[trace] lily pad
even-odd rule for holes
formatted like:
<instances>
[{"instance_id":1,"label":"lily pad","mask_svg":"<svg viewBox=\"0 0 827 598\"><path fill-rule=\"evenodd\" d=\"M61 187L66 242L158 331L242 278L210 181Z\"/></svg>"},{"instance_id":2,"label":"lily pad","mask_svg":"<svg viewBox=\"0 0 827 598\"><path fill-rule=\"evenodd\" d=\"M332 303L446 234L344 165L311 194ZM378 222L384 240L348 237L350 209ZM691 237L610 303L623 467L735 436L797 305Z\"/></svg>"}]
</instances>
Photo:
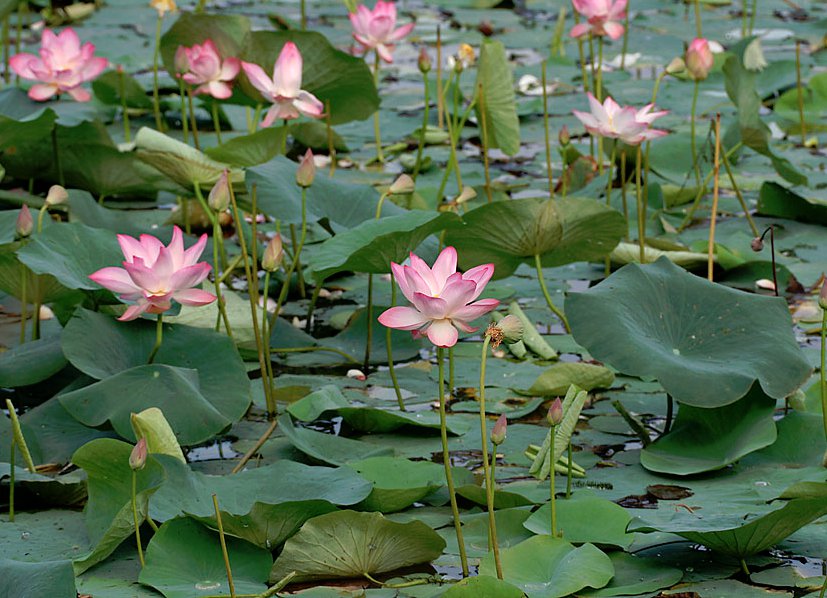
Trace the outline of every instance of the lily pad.
<instances>
[{"instance_id":1,"label":"lily pad","mask_svg":"<svg viewBox=\"0 0 827 598\"><path fill-rule=\"evenodd\" d=\"M485 116L488 134L488 145L492 148L500 148L507 156L514 156L520 149L520 125L518 116L512 76L507 57L505 47L501 41L484 40L480 48L480 56L477 74L477 87L481 86L484 96ZM481 122L480 102L477 102L477 121Z\"/></svg>"},{"instance_id":2,"label":"lily pad","mask_svg":"<svg viewBox=\"0 0 827 598\"><path fill-rule=\"evenodd\" d=\"M436 463L423 461L415 462L404 458L379 456L348 463L349 466L374 484L371 494L359 505L361 509L386 513L401 511L424 498L445 484L445 476L444 467Z\"/></svg>"},{"instance_id":3,"label":"lily pad","mask_svg":"<svg viewBox=\"0 0 827 598\"><path fill-rule=\"evenodd\" d=\"M477 576L466 578L455 584L442 595L445 598L522 598L524 595L522 590L504 581L498 579L494 576L478 575Z\"/></svg>"},{"instance_id":4,"label":"lily pad","mask_svg":"<svg viewBox=\"0 0 827 598\"><path fill-rule=\"evenodd\" d=\"M641 558L622 552L612 552L609 556L614 567L615 575L607 586L598 590L589 590L581 592L580 596L593 598L604 597L630 596L643 594L670 587L679 582L683 576L683 570L663 564L658 560L653 558Z\"/></svg>"},{"instance_id":5,"label":"lily pad","mask_svg":"<svg viewBox=\"0 0 827 598\"><path fill-rule=\"evenodd\" d=\"M392 454L391 449L332 434L328 434L304 427L296 427L293 423L290 415L285 414L279 420L279 427L282 433L293 446L313 459L319 462L331 465L340 465L377 456Z\"/></svg>"},{"instance_id":6,"label":"lily pad","mask_svg":"<svg viewBox=\"0 0 827 598\"><path fill-rule=\"evenodd\" d=\"M568 295L566 308L575 340L596 358L609 364L626 374L657 379L676 400L695 407L712 408L732 403L746 395L756 380L767 395L776 399L783 399L807 379L811 370L792 334L792 322L784 300L777 298L749 294L712 283L688 273L663 257L654 264L626 266L590 290Z\"/></svg>"},{"instance_id":7,"label":"lily pad","mask_svg":"<svg viewBox=\"0 0 827 598\"><path fill-rule=\"evenodd\" d=\"M39 562L40 563L14 561L7 559L0 559L0 595L18 598L41 598L46 595L52 598L76 598L77 594L71 560L67 560Z\"/></svg>"},{"instance_id":8,"label":"lily pad","mask_svg":"<svg viewBox=\"0 0 827 598\"><path fill-rule=\"evenodd\" d=\"M444 540L428 526L418 521L403 524L390 521L377 513L361 513L353 511L339 511L314 518L307 522L299 532L286 542L284 549L270 572L270 582L276 582L292 571L296 571L298 575L292 579L297 582L324 579L335 579L360 577L365 574L374 575L433 560L441 554L445 546Z\"/></svg>"},{"instance_id":9,"label":"lily pad","mask_svg":"<svg viewBox=\"0 0 827 598\"><path fill-rule=\"evenodd\" d=\"M599 497L581 496L577 493L569 499L556 501L558 528L562 534L563 539L575 544L590 543L627 549L635 537L625 531L632 517L624 508L611 501ZM532 514L524 523L527 529L537 534L551 534L550 512L550 504L545 504Z\"/></svg>"},{"instance_id":10,"label":"lily pad","mask_svg":"<svg viewBox=\"0 0 827 598\"><path fill-rule=\"evenodd\" d=\"M590 391L596 388L610 388L614 381L614 375L611 370L603 366L589 363L567 363L554 364L539 376L528 390L526 394L544 396L556 396L565 394L570 386L574 385L586 391Z\"/></svg>"}]
</instances>

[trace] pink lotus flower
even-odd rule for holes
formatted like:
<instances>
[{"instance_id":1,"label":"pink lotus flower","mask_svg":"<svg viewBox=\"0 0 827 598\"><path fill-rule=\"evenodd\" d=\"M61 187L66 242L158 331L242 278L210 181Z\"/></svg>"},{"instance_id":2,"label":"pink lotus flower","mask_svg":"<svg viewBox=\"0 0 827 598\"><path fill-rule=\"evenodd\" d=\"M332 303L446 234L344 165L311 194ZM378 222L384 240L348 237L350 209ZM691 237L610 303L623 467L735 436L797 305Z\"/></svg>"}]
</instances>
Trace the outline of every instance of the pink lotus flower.
<instances>
[{"instance_id":1,"label":"pink lotus flower","mask_svg":"<svg viewBox=\"0 0 827 598\"><path fill-rule=\"evenodd\" d=\"M43 30L41 47L38 56L26 53L18 53L10 59L10 68L23 79L38 81L28 92L29 97L37 101L45 101L60 93L67 93L78 101L83 102L91 100L91 94L79 85L97 77L108 65L108 59L94 56L95 46L87 42L81 46L79 38L72 28L67 28L57 35L49 29Z\"/></svg>"},{"instance_id":2,"label":"pink lotus flower","mask_svg":"<svg viewBox=\"0 0 827 598\"><path fill-rule=\"evenodd\" d=\"M690 44L687 50L685 60L686 67L692 78L699 81L707 78L713 65L714 59L708 40L701 38L696 38Z\"/></svg>"},{"instance_id":3,"label":"pink lotus flower","mask_svg":"<svg viewBox=\"0 0 827 598\"><path fill-rule=\"evenodd\" d=\"M463 273L457 272L457 253L453 247L446 247L440 254L431 269L420 257L410 253L410 267L390 263L396 281L405 297L412 303L414 307L392 307L381 314L377 320L387 327L412 331L415 337L426 336L437 347L450 347L456 344L458 337L458 329L468 332L474 332L479 328L470 326L469 322L493 310L499 305L499 301L494 299L475 300L481 293L495 271L493 264L480 265Z\"/></svg>"},{"instance_id":4,"label":"pink lotus flower","mask_svg":"<svg viewBox=\"0 0 827 598\"><path fill-rule=\"evenodd\" d=\"M234 57L228 57L223 62L213 41L209 39L201 45L196 44L189 48L180 48L176 54L179 70L184 72L183 79L187 84L197 86L194 91L195 95L208 94L217 99L226 99L232 96L231 82L238 75L241 65L240 60Z\"/></svg>"},{"instance_id":5,"label":"pink lotus flower","mask_svg":"<svg viewBox=\"0 0 827 598\"><path fill-rule=\"evenodd\" d=\"M133 320L143 313L160 314L170 309L172 299L184 305L195 306L207 305L217 298L212 294L194 287L202 282L209 274L211 267L207 262L197 263L206 244L207 235L202 235L198 242L188 249L184 249L182 231L176 225L170 245L165 247L161 241L150 235L141 235L140 240L124 235L118 235L118 240L125 257L122 267L104 267L88 277L121 297L122 301L135 301L118 320L125 321Z\"/></svg>"},{"instance_id":6,"label":"pink lotus flower","mask_svg":"<svg viewBox=\"0 0 827 598\"><path fill-rule=\"evenodd\" d=\"M650 112L655 104L649 104L639 110L630 106L620 107L611 97L607 97L602 105L590 92L588 96L591 109L590 113L573 110L574 115L582 122L589 133L605 137L619 139L628 145L637 145L644 141L663 136L669 133L663 130L652 129L651 125L654 120L668 113L668 111Z\"/></svg>"},{"instance_id":7,"label":"pink lotus flower","mask_svg":"<svg viewBox=\"0 0 827 598\"><path fill-rule=\"evenodd\" d=\"M301 114L317 119L323 115L324 106L314 95L301 89L303 61L300 53L294 42L287 42L283 47L275 64L272 79L267 76L262 68L256 64L244 62L240 63L251 84L268 100L273 103L261 124L265 127L269 126L277 119L296 119Z\"/></svg>"},{"instance_id":8,"label":"pink lotus flower","mask_svg":"<svg viewBox=\"0 0 827 598\"><path fill-rule=\"evenodd\" d=\"M349 15L350 20L353 27L353 38L362 46L364 51L375 50L386 63L393 63L392 53L395 47L395 43L401 40L413 30L415 23L410 23L395 29L397 16L395 3L378 0L372 11L362 4L358 6L356 12Z\"/></svg>"},{"instance_id":9,"label":"pink lotus flower","mask_svg":"<svg viewBox=\"0 0 827 598\"><path fill-rule=\"evenodd\" d=\"M622 22L625 18L626 14L627 0L571 0L575 10L586 19L586 23L578 23L571 31L571 36L577 38L589 33L595 36L602 36L607 35L613 40L621 37L625 30Z\"/></svg>"}]
</instances>

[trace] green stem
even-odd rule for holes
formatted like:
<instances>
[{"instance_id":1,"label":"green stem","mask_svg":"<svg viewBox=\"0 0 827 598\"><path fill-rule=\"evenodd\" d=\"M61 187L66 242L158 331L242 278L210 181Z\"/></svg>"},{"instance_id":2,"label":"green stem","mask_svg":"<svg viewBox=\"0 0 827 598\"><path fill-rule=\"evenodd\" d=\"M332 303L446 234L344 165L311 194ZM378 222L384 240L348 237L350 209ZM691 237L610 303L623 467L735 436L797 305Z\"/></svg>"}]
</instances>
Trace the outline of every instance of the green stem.
<instances>
[{"instance_id":1,"label":"green stem","mask_svg":"<svg viewBox=\"0 0 827 598\"><path fill-rule=\"evenodd\" d=\"M218 109L218 105L216 101L212 101L211 109L213 122L214 130L216 134L218 144L222 144L220 121Z\"/></svg>"},{"instance_id":2,"label":"green stem","mask_svg":"<svg viewBox=\"0 0 827 598\"><path fill-rule=\"evenodd\" d=\"M415 182L421 168L427 128L429 121L429 79L427 73L423 73L424 99L424 108L422 125L420 130L416 161L412 174L412 178Z\"/></svg>"},{"instance_id":3,"label":"green stem","mask_svg":"<svg viewBox=\"0 0 827 598\"><path fill-rule=\"evenodd\" d=\"M11 55L10 44L10 17L7 15L2 22L2 37L4 69L4 80L6 84L10 84L10 76L11 72L9 64Z\"/></svg>"},{"instance_id":4,"label":"green stem","mask_svg":"<svg viewBox=\"0 0 827 598\"><path fill-rule=\"evenodd\" d=\"M187 85L187 94L188 106L190 118L190 122L194 146L196 149L200 150L200 144L198 132L196 115L194 109L193 92L191 87Z\"/></svg>"},{"instance_id":5,"label":"green stem","mask_svg":"<svg viewBox=\"0 0 827 598\"><path fill-rule=\"evenodd\" d=\"M724 166L733 189L743 210L752 232L753 236L756 237L760 235L760 233L749 211L749 209L743 196L739 188L731 168L729 160L725 152L721 154L721 155Z\"/></svg>"},{"instance_id":6,"label":"green stem","mask_svg":"<svg viewBox=\"0 0 827 598\"><path fill-rule=\"evenodd\" d=\"M667 434L671 429L674 411L674 401L671 395L667 393L667 408L666 417L663 430L661 435Z\"/></svg>"},{"instance_id":7,"label":"green stem","mask_svg":"<svg viewBox=\"0 0 827 598\"><path fill-rule=\"evenodd\" d=\"M127 103L125 93L124 73L122 67L119 66L117 70L119 92L121 103L125 142L129 143L131 140L131 136L130 123Z\"/></svg>"},{"instance_id":8,"label":"green stem","mask_svg":"<svg viewBox=\"0 0 827 598\"><path fill-rule=\"evenodd\" d=\"M682 222L677 229L678 233L682 232L686 226L690 223L699 205L703 195L703 191L714 176L714 168L705 177L702 184L698 189L694 200ZM740 141L726 152L722 153L722 155L728 158L736 152L741 146L742 142Z\"/></svg>"},{"instance_id":9,"label":"green stem","mask_svg":"<svg viewBox=\"0 0 827 598\"><path fill-rule=\"evenodd\" d=\"M297 282L300 299L306 299L306 291L302 265L301 264L300 258L296 266ZM290 227L291 246L296 248L297 244L296 225L290 222L289 229Z\"/></svg>"},{"instance_id":10,"label":"green stem","mask_svg":"<svg viewBox=\"0 0 827 598\"><path fill-rule=\"evenodd\" d=\"M305 330L309 335L313 329L312 324L315 308L322 289L322 283L318 283L315 287L311 296L307 313Z\"/></svg>"},{"instance_id":11,"label":"green stem","mask_svg":"<svg viewBox=\"0 0 827 598\"><path fill-rule=\"evenodd\" d=\"M15 457L15 442L12 437L10 448L10 455L9 496L9 522L14 522L15 516Z\"/></svg>"},{"instance_id":12,"label":"green stem","mask_svg":"<svg viewBox=\"0 0 827 598\"><path fill-rule=\"evenodd\" d=\"M290 283L293 274L299 262L301 252L305 242L307 226L306 205L307 192L305 187L302 187L301 195L302 197L302 222L301 233L299 243L295 250L289 267L286 272L285 279L278 297L276 307L273 314L270 317L270 330L274 329L276 320L280 314L281 308L288 295Z\"/></svg>"},{"instance_id":13,"label":"green stem","mask_svg":"<svg viewBox=\"0 0 827 598\"><path fill-rule=\"evenodd\" d=\"M620 69L625 71L625 63L626 57L628 50L629 26L630 16L630 8L628 2L627 4L624 22L624 30L622 48L621 60Z\"/></svg>"},{"instance_id":14,"label":"green stem","mask_svg":"<svg viewBox=\"0 0 827 598\"><path fill-rule=\"evenodd\" d=\"M163 337L163 313L157 314L156 327L156 340L148 358L147 364L152 364L161 346Z\"/></svg>"},{"instance_id":15,"label":"green stem","mask_svg":"<svg viewBox=\"0 0 827 598\"><path fill-rule=\"evenodd\" d=\"M609 208L611 205L611 193L613 182L613 175L615 159L616 159L617 141L613 145L611 155L605 195L606 195L606 204ZM605 259L605 276L608 277L611 272L611 259L608 254Z\"/></svg>"},{"instance_id":16,"label":"green stem","mask_svg":"<svg viewBox=\"0 0 827 598\"><path fill-rule=\"evenodd\" d=\"M292 347L282 348L274 347L270 349L270 353L298 353L315 352L319 351L324 352L330 352L335 353L345 358L349 362L353 364L359 364L359 362L356 358L344 351L335 347L321 346L311 346L309 347Z\"/></svg>"},{"instance_id":17,"label":"green stem","mask_svg":"<svg viewBox=\"0 0 827 598\"><path fill-rule=\"evenodd\" d=\"M158 131L163 131L163 125L160 107L159 88L159 80L158 75L160 51L160 41L163 17L159 14L156 22L155 39L155 43L153 55L153 108L156 127Z\"/></svg>"},{"instance_id":18,"label":"green stem","mask_svg":"<svg viewBox=\"0 0 827 598\"><path fill-rule=\"evenodd\" d=\"M454 392L455 388L455 368L454 351L454 347L449 347L448 350L449 376L448 374L448 392L449 396L453 397Z\"/></svg>"},{"instance_id":19,"label":"green stem","mask_svg":"<svg viewBox=\"0 0 827 598\"><path fill-rule=\"evenodd\" d=\"M380 107L379 106L374 114L374 132L376 148L376 161L380 163L384 163L384 157L382 147L380 124ZM373 74L374 76L374 83L378 94L379 84L380 58L378 51L376 51L375 54Z\"/></svg>"},{"instance_id":20,"label":"green stem","mask_svg":"<svg viewBox=\"0 0 827 598\"><path fill-rule=\"evenodd\" d=\"M629 237L628 232L629 211L628 210L627 193L626 182L627 184L626 173L626 164L627 154L625 146L621 153L621 187L622 205L624 218L627 224L627 232L625 236L626 241Z\"/></svg>"},{"instance_id":21,"label":"green stem","mask_svg":"<svg viewBox=\"0 0 827 598\"><path fill-rule=\"evenodd\" d=\"M589 91L589 82L585 60L583 39L582 36L577 38L578 52L581 69L581 77L583 84L583 89L584 93ZM575 9L574 14L574 20L575 24L579 24L580 20L580 15Z\"/></svg>"},{"instance_id":22,"label":"green stem","mask_svg":"<svg viewBox=\"0 0 827 598\"><path fill-rule=\"evenodd\" d=\"M603 36L598 36L598 57L596 77L596 96L599 102L603 102L602 91L602 71L603 49ZM604 150L604 139L602 135L597 135L597 151L598 171L601 176L603 172Z\"/></svg>"},{"instance_id":23,"label":"green stem","mask_svg":"<svg viewBox=\"0 0 827 598\"><path fill-rule=\"evenodd\" d=\"M572 485L573 471L573 448L570 440L568 444L567 457L567 476L566 493L566 497L568 500L571 496Z\"/></svg>"},{"instance_id":24,"label":"green stem","mask_svg":"<svg viewBox=\"0 0 827 598\"><path fill-rule=\"evenodd\" d=\"M370 365L373 325L372 327L373 313L373 275L369 273L368 278L367 296L366 315L366 344L363 362L363 366L366 373Z\"/></svg>"},{"instance_id":25,"label":"green stem","mask_svg":"<svg viewBox=\"0 0 827 598\"><path fill-rule=\"evenodd\" d=\"M441 439L443 456L443 460L453 519L460 556L463 577L468 577L469 571L465 547L452 474L447 434L446 402L444 384L444 350L441 346L437 350L438 374L439 408Z\"/></svg>"},{"instance_id":26,"label":"green stem","mask_svg":"<svg viewBox=\"0 0 827 598\"><path fill-rule=\"evenodd\" d=\"M820 374L820 389L822 412L825 436L827 439L827 309L823 309L823 313L821 331Z\"/></svg>"},{"instance_id":27,"label":"green stem","mask_svg":"<svg viewBox=\"0 0 827 598\"><path fill-rule=\"evenodd\" d=\"M28 268L21 268L21 317L20 340L20 344L25 343L26 337L26 324L28 317L27 295L28 285Z\"/></svg>"},{"instance_id":28,"label":"green stem","mask_svg":"<svg viewBox=\"0 0 827 598\"><path fill-rule=\"evenodd\" d=\"M59 150L57 124L55 124L52 129L51 133L53 156L58 182L62 186L66 187L62 164Z\"/></svg>"},{"instance_id":29,"label":"green stem","mask_svg":"<svg viewBox=\"0 0 827 598\"><path fill-rule=\"evenodd\" d=\"M220 317L223 321L227 335L232 341L233 337L231 326L222 295L219 271L220 266L219 255L219 251L220 245L223 241L223 233L217 215L213 222L213 250L214 272L213 274L216 297ZM216 324L216 331L220 330L218 321Z\"/></svg>"},{"instance_id":30,"label":"green stem","mask_svg":"<svg viewBox=\"0 0 827 598\"><path fill-rule=\"evenodd\" d=\"M750 572L745 560L741 557L740 562L741 568L743 573L748 576L750 575Z\"/></svg>"},{"instance_id":31,"label":"green stem","mask_svg":"<svg viewBox=\"0 0 827 598\"><path fill-rule=\"evenodd\" d=\"M741 31L741 35L742 39L747 37L748 27L748 17L747 0L742 0L741 6L742 18Z\"/></svg>"},{"instance_id":32,"label":"green stem","mask_svg":"<svg viewBox=\"0 0 827 598\"><path fill-rule=\"evenodd\" d=\"M225 567L228 584L231 598L236 598L236 596L232 573L226 542L218 500L216 494L212 494L212 500L219 534L219 538Z\"/></svg>"},{"instance_id":33,"label":"green stem","mask_svg":"<svg viewBox=\"0 0 827 598\"><path fill-rule=\"evenodd\" d=\"M552 167L550 134L548 104L547 81L547 61L543 61L541 68L541 75L543 106L544 137L546 157L546 167L550 198L554 198L553 172Z\"/></svg>"},{"instance_id":34,"label":"green stem","mask_svg":"<svg viewBox=\"0 0 827 598\"><path fill-rule=\"evenodd\" d=\"M694 0L694 5L696 25L696 38L703 38L702 29L701 13L700 4L700 0Z\"/></svg>"},{"instance_id":35,"label":"green stem","mask_svg":"<svg viewBox=\"0 0 827 598\"><path fill-rule=\"evenodd\" d=\"M797 102L799 115L801 142L803 147L806 142L806 127L804 113L804 92L802 84L800 50L801 44L800 40L796 40L796 76Z\"/></svg>"},{"instance_id":36,"label":"green stem","mask_svg":"<svg viewBox=\"0 0 827 598\"><path fill-rule=\"evenodd\" d=\"M392 328L386 327L386 340L389 374L391 378L397 401L400 411L406 411L406 409L395 370L392 348ZM396 287L393 274L391 272L391 278L390 282L391 288L391 307L395 306L396 302Z\"/></svg>"},{"instance_id":37,"label":"green stem","mask_svg":"<svg viewBox=\"0 0 827 598\"><path fill-rule=\"evenodd\" d=\"M757 0L752 0L752 7L750 17L749 28L748 35L752 35L754 29L754 25L757 12Z\"/></svg>"},{"instance_id":38,"label":"green stem","mask_svg":"<svg viewBox=\"0 0 827 598\"><path fill-rule=\"evenodd\" d=\"M140 522L137 509L137 471L132 469L131 501L131 505L135 530L136 543L139 560L141 568L145 567L145 562L140 532Z\"/></svg>"},{"instance_id":39,"label":"green stem","mask_svg":"<svg viewBox=\"0 0 827 598\"><path fill-rule=\"evenodd\" d=\"M699 93L699 81L695 80L694 83L693 97L692 99L690 119L690 137L692 160L696 183L696 187L700 186L701 179L700 168L700 157L697 152L696 131L696 112Z\"/></svg>"},{"instance_id":40,"label":"green stem","mask_svg":"<svg viewBox=\"0 0 827 598\"><path fill-rule=\"evenodd\" d=\"M262 297L262 317L261 329L262 327L261 337L269 344L270 337L269 322L267 310L267 305L269 297L269 290L271 273L265 270L264 283ZM266 367L266 372L267 384L272 393L274 377L272 367L272 359L267 359L265 363Z\"/></svg>"},{"instance_id":41,"label":"green stem","mask_svg":"<svg viewBox=\"0 0 827 598\"><path fill-rule=\"evenodd\" d=\"M482 458L486 488L486 496L489 524L489 537L494 556L496 572L499 579L503 579L502 567L500 559L497 536L494 501L494 491L492 473L489 467L488 444L488 436L485 406L485 383L487 355L490 342L490 335L485 335L482 348L480 367L479 398L480 429L481 437ZM496 452L496 445L493 450Z\"/></svg>"},{"instance_id":42,"label":"green stem","mask_svg":"<svg viewBox=\"0 0 827 598\"><path fill-rule=\"evenodd\" d=\"M187 110L186 92L183 79L179 75L179 92L181 116L183 137L184 143L189 144L189 126Z\"/></svg>"},{"instance_id":43,"label":"green stem","mask_svg":"<svg viewBox=\"0 0 827 598\"><path fill-rule=\"evenodd\" d=\"M551 520L551 533L552 537L558 537L557 528L556 499L556 491L555 487L556 471L554 467L554 449L556 434L556 430L557 426L553 425L551 427L551 441L549 444L549 461L552 465L549 475L550 479L550 498Z\"/></svg>"},{"instance_id":44,"label":"green stem","mask_svg":"<svg viewBox=\"0 0 827 598\"><path fill-rule=\"evenodd\" d=\"M478 87L478 96L480 121L481 139L481 147L483 162L485 185L488 203L493 202L489 161L489 147L488 128L486 110L484 89L481 82ZM458 193L462 193L461 187Z\"/></svg>"},{"instance_id":45,"label":"green stem","mask_svg":"<svg viewBox=\"0 0 827 598\"><path fill-rule=\"evenodd\" d=\"M541 259L539 254L535 254L535 266L541 290L549 308L561 321L567 333L571 333L569 324L563 312L558 308L554 304L545 283L543 275Z\"/></svg>"},{"instance_id":46,"label":"green stem","mask_svg":"<svg viewBox=\"0 0 827 598\"><path fill-rule=\"evenodd\" d=\"M306 0L301 0L300 4L301 14L301 30L303 31L307 29L307 23L306 4Z\"/></svg>"},{"instance_id":47,"label":"green stem","mask_svg":"<svg viewBox=\"0 0 827 598\"><path fill-rule=\"evenodd\" d=\"M645 236L646 208L645 199L642 195L641 174L642 153L640 143L637 148L635 171L636 195L638 230L639 260L641 264L645 264Z\"/></svg>"}]
</instances>

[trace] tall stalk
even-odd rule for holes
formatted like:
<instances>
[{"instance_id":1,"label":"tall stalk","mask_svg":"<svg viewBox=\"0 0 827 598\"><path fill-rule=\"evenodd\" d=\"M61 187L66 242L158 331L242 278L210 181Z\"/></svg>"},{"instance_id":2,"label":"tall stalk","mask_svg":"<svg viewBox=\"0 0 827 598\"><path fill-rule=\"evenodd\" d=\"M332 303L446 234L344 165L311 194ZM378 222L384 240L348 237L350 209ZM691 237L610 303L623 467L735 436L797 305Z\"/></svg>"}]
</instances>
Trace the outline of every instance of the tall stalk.
<instances>
[{"instance_id":1,"label":"tall stalk","mask_svg":"<svg viewBox=\"0 0 827 598\"><path fill-rule=\"evenodd\" d=\"M571 332L569 324L562 310L556 307L553 302L544 280L542 269L542 262L539 254L535 254L535 266L541 290L549 308L561 321L567 334Z\"/></svg>"},{"instance_id":2,"label":"tall stalk","mask_svg":"<svg viewBox=\"0 0 827 598\"><path fill-rule=\"evenodd\" d=\"M478 87L478 97L480 118L481 140L481 148L483 160L486 193L488 204L493 201L489 163L488 145L489 147L488 129L484 89L481 82ZM462 193L462 188L460 188L458 193Z\"/></svg>"},{"instance_id":3,"label":"tall stalk","mask_svg":"<svg viewBox=\"0 0 827 598\"><path fill-rule=\"evenodd\" d=\"M376 161L380 163L384 163L384 157L382 147L380 124L381 100L380 105L374 114L374 132L376 147ZM374 82L378 95L379 91L379 83L380 57L378 51L375 51L374 69L373 70Z\"/></svg>"},{"instance_id":4,"label":"tall stalk","mask_svg":"<svg viewBox=\"0 0 827 598\"><path fill-rule=\"evenodd\" d=\"M548 105L547 80L546 74L547 68L547 62L543 60L541 68L541 76L543 107L544 137L546 157L546 167L550 198L554 198L553 172L552 167L550 135Z\"/></svg>"},{"instance_id":5,"label":"tall stalk","mask_svg":"<svg viewBox=\"0 0 827 598\"><path fill-rule=\"evenodd\" d=\"M701 180L700 167L700 157L697 152L696 131L696 113L700 81L694 80L693 95L691 107L690 122L690 137L692 160L696 183L696 187L700 187Z\"/></svg>"},{"instance_id":6,"label":"tall stalk","mask_svg":"<svg viewBox=\"0 0 827 598\"><path fill-rule=\"evenodd\" d=\"M412 174L412 179L415 181L421 169L425 140L429 119L429 84L428 71L422 73L423 80L424 96L424 108L422 125L420 131L418 143L416 162Z\"/></svg>"},{"instance_id":7,"label":"tall stalk","mask_svg":"<svg viewBox=\"0 0 827 598\"><path fill-rule=\"evenodd\" d=\"M800 40L796 40L796 77L797 99L799 118L801 141L803 147L806 143L806 128L804 112L804 92L802 83L800 54L801 42Z\"/></svg>"},{"instance_id":8,"label":"tall stalk","mask_svg":"<svg viewBox=\"0 0 827 598\"><path fill-rule=\"evenodd\" d=\"M160 107L158 68L159 68L160 42L163 17L159 12L156 22L155 37L155 42L153 54L153 109L156 127L158 131L164 131Z\"/></svg>"},{"instance_id":9,"label":"tall stalk","mask_svg":"<svg viewBox=\"0 0 827 598\"><path fill-rule=\"evenodd\" d=\"M713 185L713 203L710 222L708 248L708 267L707 278L711 283L713 280L714 250L715 240L715 233L718 207L719 191L720 150L720 113L716 115L715 126L714 172Z\"/></svg>"},{"instance_id":10,"label":"tall stalk","mask_svg":"<svg viewBox=\"0 0 827 598\"><path fill-rule=\"evenodd\" d=\"M498 545L494 501L494 485L491 468L489 467L488 446L488 436L485 406L485 383L487 354L491 339L490 334L486 334L483 341L480 367L479 400L480 427L481 437L482 460L484 473L489 524L489 536L494 556L497 577L503 580L503 574ZM496 457L496 445L494 451Z\"/></svg>"}]
</instances>

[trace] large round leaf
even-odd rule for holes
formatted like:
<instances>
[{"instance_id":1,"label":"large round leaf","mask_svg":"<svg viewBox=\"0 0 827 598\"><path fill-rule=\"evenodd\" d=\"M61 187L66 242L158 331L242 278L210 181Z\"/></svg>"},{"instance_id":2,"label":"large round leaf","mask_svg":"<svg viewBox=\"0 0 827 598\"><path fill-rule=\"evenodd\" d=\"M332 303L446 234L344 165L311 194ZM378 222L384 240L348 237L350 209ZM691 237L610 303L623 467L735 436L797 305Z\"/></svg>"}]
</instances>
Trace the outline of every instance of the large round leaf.
<instances>
[{"instance_id":1,"label":"large round leaf","mask_svg":"<svg viewBox=\"0 0 827 598\"><path fill-rule=\"evenodd\" d=\"M589 542L596 544L618 547L624 549L628 548L634 539L633 535L626 533L626 528L632 517L624 508L613 502L602 498L577 493L569 500L557 501L556 506L559 525L564 540L579 544ZM546 503L529 517L523 525L536 534L551 534L550 505Z\"/></svg>"},{"instance_id":2,"label":"large round leaf","mask_svg":"<svg viewBox=\"0 0 827 598\"><path fill-rule=\"evenodd\" d=\"M690 475L723 468L750 453L770 445L776 440L777 430L772 417L776 401L767 398L758 387L734 403L715 408L700 408L685 404L681 404L671 431L641 451L641 464L650 471L678 475Z\"/></svg>"},{"instance_id":3,"label":"large round leaf","mask_svg":"<svg viewBox=\"0 0 827 598\"><path fill-rule=\"evenodd\" d=\"M349 466L374 484L372 492L359 506L364 510L388 513L402 510L421 500L445 484L444 466L432 462L424 461L411 461L405 458L380 456L349 463Z\"/></svg>"},{"instance_id":4,"label":"large round leaf","mask_svg":"<svg viewBox=\"0 0 827 598\"><path fill-rule=\"evenodd\" d=\"M540 254L543 267L558 266L574 262L599 259L612 251L626 231L626 222L620 213L595 200L570 198L557 201L527 198L485 204L466 213L463 217L464 226L447 230L446 243L457 247L461 267L465 269L483 263L495 263L495 278L503 278L513 273L522 262L533 263L535 254Z\"/></svg>"},{"instance_id":5,"label":"large round leaf","mask_svg":"<svg viewBox=\"0 0 827 598\"><path fill-rule=\"evenodd\" d=\"M365 120L378 109L380 101L369 69L364 60L338 50L320 33L310 31L287 30L283 31L255 31L246 36L241 56L242 60L260 65L268 75L273 72L273 66L284 44L289 41L295 43L303 57L302 88L313 94L323 103L330 103L330 124L338 124L355 120ZM261 97L242 73L239 79L240 86L248 96L257 100Z\"/></svg>"},{"instance_id":6,"label":"large round leaf","mask_svg":"<svg viewBox=\"0 0 827 598\"><path fill-rule=\"evenodd\" d=\"M484 40L480 48L480 56L477 74L477 86L482 86L484 97L485 114L488 136L488 147L501 149L506 155L513 156L520 150L520 126L513 83L513 78L507 58L505 47L501 41ZM480 102L477 102L477 120L481 122Z\"/></svg>"},{"instance_id":7,"label":"large round leaf","mask_svg":"<svg viewBox=\"0 0 827 598\"><path fill-rule=\"evenodd\" d=\"M610 557L615 571L615 575L607 586L601 589L581 592L579 595L584 597L595 598L601 597L610 598L621 596L631 596L653 592L672 586L680 581L683 576L683 570L663 564L657 559L637 557L623 552L611 552Z\"/></svg>"},{"instance_id":8,"label":"large round leaf","mask_svg":"<svg viewBox=\"0 0 827 598\"><path fill-rule=\"evenodd\" d=\"M428 526L418 520L403 524L387 520L381 514L350 511L339 511L314 518L307 522L299 532L286 542L284 549L271 570L270 579L274 583L293 571L298 572L293 581L349 578L392 571L404 567L431 561L439 556L445 546L444 540Z\"/></svg>"},{"instance_id":9,"label":"large round leaf","mask_svg":"<svg viewBox=\"0 0 827 598\"><path fill-rule=\"evenodd\" d=\"M460 220L455 214L416 210L380 219L368 220L349 230L340 233L324 242L313 254L310 263L311 275L318 281L323 281L331 275L344 271L375 273L390 273L390 261L400 263L430 235L440 231Z\"/></svg>"},{"instance_id":10,"label":"large round leaf","mask_svg":"<svg viewBox=\"0 0 827 598\"><path fill-rule=\"evenodd\" d=\"M650 265L628 265L588 291L567 295L566 310L575 340L594 356L626 374L656 378L671 395L680 402L698 407L718 407L732 403L745 395L756 380L767 395L775 399L784 398L804 382L812 371L794 339L791 319L784 299L749 294L713 283L688 273L663 258Z\"/></svg>"},{"instance_id":11,"label":"large round leaf","mask_svg":"<svg viewBox=\"0 0 827 598\"><path fill-rule=\"evenodd\" d=\"M141 583L151 586L163 593L166 598L192 598L203 596L227 595L229 585L219 537L194 520L185 517L164 523L149 543L146 552L146 563L138 578ZM245 541L230 537L225 540L235 589L239 594L259 594L266 589L265 581L272 562L269 552Z\"/></svg>"}]
</instances>

